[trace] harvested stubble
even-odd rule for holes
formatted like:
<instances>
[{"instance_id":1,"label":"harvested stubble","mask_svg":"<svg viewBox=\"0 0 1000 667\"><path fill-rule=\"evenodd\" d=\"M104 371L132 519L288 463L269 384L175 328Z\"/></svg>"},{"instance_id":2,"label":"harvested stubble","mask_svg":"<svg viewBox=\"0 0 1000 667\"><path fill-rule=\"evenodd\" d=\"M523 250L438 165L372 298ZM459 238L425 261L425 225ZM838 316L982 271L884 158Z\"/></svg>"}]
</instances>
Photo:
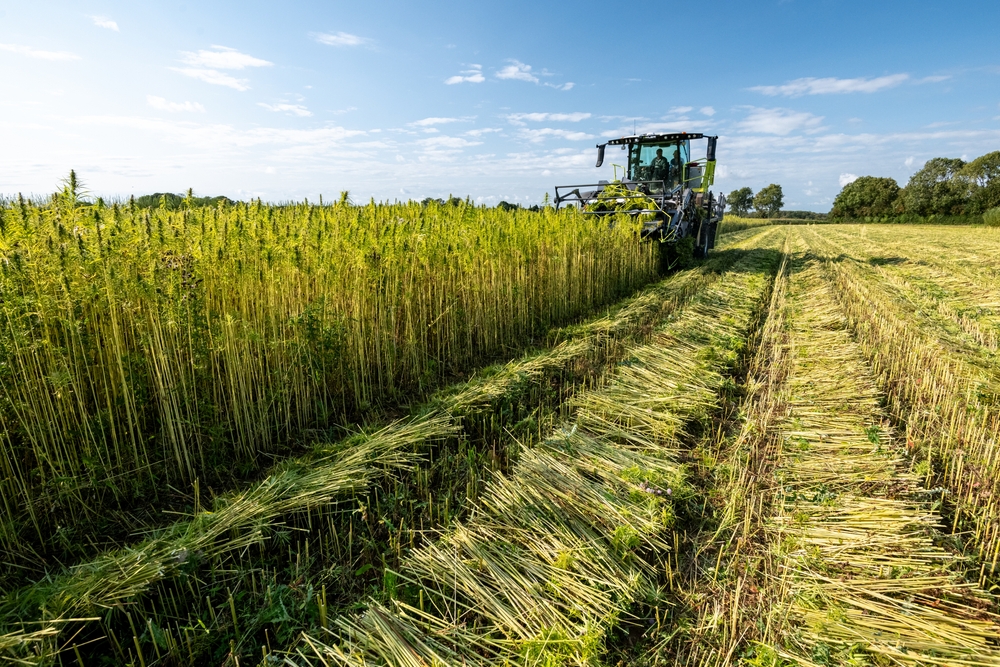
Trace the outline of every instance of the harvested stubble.
<instances>
[{"instance_id":1,"label":"harvested stubble","mask_svg":"<svg viewBox=\"0 0 1000 667\"><path fill-rule=\"evenodd\" d=\"M411 424L391 426L361 441L353 437L338 445L318 445L310 456L283 465L258 487L220 501L219 508L173 526L155 538L76 567L69 572L8 595L2 605L5 627L22 618L50 623L51 642L30 648L28 634L11 635L3 654L42 661L57 647L57 628L79 628L79 623L67 620L75 614L103 612L103 631L114 634L112 617L103 611L111 607L130 609L128 626L150 627L133 640L151 654L160 650L195 664L201 647L192 648L184 628L207 622L207 629L223 637L234 629L220 612L222 628L212 607L204 608L206 582L221 578L214 589L256 591L261 578L255 550L284 526L299 531L329 530L321 516L340 501L361 495L375 470L366 466L366 460L380 469L379 479L386 478L383 463L399 473L406 468L393 458L398 455L410 463L427 463L413 454L421 443L456 434L459 421L468 433L470 423L482 422L508 402L539 400L538 390L556 381L567 369L586 361L593 373L581 379L593 381L607 364L621 358L628 341L648 337L647 329L718 278L718 271L737 261L739 249L757 244L760 234L749 234L726 243L731 253L719 255L689 272L674 275L614 308L609 314L588 323L554 331L549 338L565 341L551 350L519 360L433 399L431 415ZM157 584L180 576L186 580L196 575L200 582L189 598L186 587L154 588ZM294 515L314 507L322 510L304 522L293 521ZM429 527L448 521L446 512L431 512ZM304 495L305 490L316 485L309 481L324 480L320 495ZM302 587L310 586L308 571L294 569ZM348 564L357 557L348 549L341 554L338 540L337 555ZM450 511L459 513L463 499L454 497ZM130 649L127 641L124 653L116 639L118 657L125 660ZM511 424L497 423L492 428L511 429ZM198 574L211 566L211 578ZM148 593L154 598L144 602L138 598ZM322 549L322 543L314 545L314 554ZM344 458L330 458L335 450ZM400 519L382 515L390 523ZM489 475L487 466L478 475ZM406 502L396 494L394 502ZM187 607L187 615L176 611Z\"/></svg>"},{"instance_id":2,"label":"harvested stubble","mask_svg":"<svg viewBox=\"0 0 1000 667\"><path fill-rule=\"evenodd\" d=\"M758 336L751 341L753 353L749 359L743 386L744 395L734 415L732 434L721 428L704 445L700 490L711 511L688 527L690 539L678 572L669 578L669 587L676 605L671 614L661 614L672 622L648 630L645 640L630 652L636 665L683 665L687 667L724 667L736 663L750 643L765 641L773 636L766 622L778 595L775 577L768 576L775 568L765 527L780 501L773 482L780 444L773 427L784 416L786 408L779 399L788 367L784 310L786 306L788 244L786 240L766 316Z\"/></svg>"},{"instance_id":3,"label":"harvested stubble","mask_svg":"<svg viewBox=\"0 0 1000 667\"><path fill-rule=\"evenodd\" d=\"M270 456L288 454L293 441L306 430L436 386L445 378L525 345L535 336L632 291L655 277L657 259L651 245L637 243L635 228L624 221L614 227L571 211L507 212L468 205L262 205L258 202L177 211L83 204L70 189L42 205L21 200L0 204L0 425L0 548L28 568L50 552L63 561L88 555L83 529L98 523L110 541L144 525L146 510L173 497L166 484L188 489L195 478L217 487L253 476Z\"/></svg>"},{"instance_id":4,"label":"harvested stubble","mask_svg":"<svg viewBox=\"0 0 1000 667\"><path fill-rule=\"evenodd\" d=\"M840 255L839 249L817 234L806 236L816 251L827 257L826 267L848 320L885 390L894 418L907 425L905 435L908 449L924 460L918 468L927 481L939 484L951 513L952 530L967 529L979 557L981 585L996 576L1000 552L1000 480L995 472L1000 468L1000 369L987 348L981 348L981 354L968 354L972 339L958 340L916 309L913 303L890 288L869 267Z\"/></svg>"},{"instance_id":5,"label":"harvested stubble","mask_svg":"<svg viewBox=\"0 0 1000 667\"><path fill-rule=\"evenodd\" d=\"M338 447L319 447L309 457L284 464L262 483L242 494L217 499L216 507L175 525L161 535L127 549L113 552L58 577L12 594L4 600L0 610L5 625L16 625L16 617L25 611L42 613L40 618L27 621L27 627L42 627L38 630L6 635L0 659L32 664L49 660L61 650L56 641L63 627L77 625L78 617L102 614L149 591L156 583L176 576L201 561L218 559L262 543L277 521L289 515L319 507L329 508L364 491L375 478L412 467L417 459L413 452L414 445L455 435L456 427L440 416L406 423L393 424L372 434L348 439ZM34 640L37 633L51 641Z\"/></svg>"},{"instance_id":6,"label":"harvested stubble","mask_svg":"<svg viewBox=\"0 0 1000 667\"><path fill-rule=\"evenodd\" d=\"M817 260L799 260L791 277L789 342L791 354L785 400L789 413L779 426L783 445L777 474L785 504L772 527L786 603L771 617L776 637L770 648L781 657L806 665L840 664L961 665L1000 665L1000 649L995 642L1000 628L991 597L966 580L961 557L935 544L934 531L942 520L919 490L919 477L905 471L900 449L893 444L880 403L881 395L860 348L847 330L847 322Z\"/></svg>"},{"instance_id":7,"label":"harvested stubble","mask_svg":"<svg viewBox=\"0 0 1000 667\"><path fill-rule=\"evenodd\" d=\"M732 360L743 343L755 309L768 288L774 253L763 251L743 259L715 285L700 294L646 346L636 349L607 387L576 397L577 420L524 454L509 477L498 477L484 493L471 518L434 543L404 559L399 575L407 584L402 596L385 606L374 600L365 615L335 618L332 637L305 636L295 653L310 663L354 665L499 664L574 664L597 658L606 631L651 581L671 545L672 500L683 492L683 474L673 459L683 427L708 416L726 379L721 372Z\"/></svg>"}]
</instances>

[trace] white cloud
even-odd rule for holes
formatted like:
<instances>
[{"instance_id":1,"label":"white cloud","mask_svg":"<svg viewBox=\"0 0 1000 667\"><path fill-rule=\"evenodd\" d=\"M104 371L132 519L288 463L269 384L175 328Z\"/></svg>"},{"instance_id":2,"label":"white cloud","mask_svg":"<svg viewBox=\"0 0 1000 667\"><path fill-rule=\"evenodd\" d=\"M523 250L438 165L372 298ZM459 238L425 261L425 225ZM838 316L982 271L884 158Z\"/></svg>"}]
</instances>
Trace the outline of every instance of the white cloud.
<instances>
[{"instance_id":1,"label":"white cloud","mask_svg":"<svg viewBox=\"0 0 1000 667\"><path fill-rule=\"evenodd\" d=\"M823 117L806 112L800 112L779 108L768 109L751 107L750 112L744 120L737 124L738 128L746 132L769 134L784 136L797 131L812 133L820 131Z\"/></svg>"},{"instance_id":2,"label":"white cloud","mask_svg":"<svg viewBox=\"0 0 1000 667\"><path fill-rule=\"evenodd\" d=\"M311 36L318 42L330 46L347 47L361 46L372 43L370 39L344 32L338 32L334 33L312 33Z\"/></svg>"},{"instance_id":3,"label":"white cloud","mask_svg":"<svg viewBox=\"0 0 1000 667\"><path fill-rule=\"evenodd\" d=\"M459 122L463 119L447 117L429 117L424 119L410 123L411 126L426 127L437 125Z\"/></svg>"},{"instance_id":4,"label":"white cloud","mask_svg":"<svg viewBox=\"0 0 1000 667\"><path fill-rule=\"evenodd\" d=\"M271 62L248 55L228 47L213 45L211 50L200 50L196 52L182 52L182 62L198 68L213 69L235 69L239 70L249 67L264 67L273 66Z\"/></svg>"},{"instance_id":5,"label":"white cloud","mask_svg":"<svg viewBox=\"0 0 1000 667\"><path fill-rule=\"evenodd\" d=\"M507 118L509 122L515 125L524 125L525 121L536 122L542 122L546 121L557 122L579 122L591 118L592 114L584 112L560 113L534 112L532 113L519 113L509 114Z\"/></svg>"},{"instance_id":6,"label":"white cloud","mask_svg":"<svg viewBox=\"0 0 1000 667\"><path fill-rule=\"evenodd\" d=\"M162 97L147 95L147 101L150 106L156 109L171 112L197 112L204 113L205 109L200 103L187 101L181 103L171 102Z\"/></svg>"},{"instance_id":7,"label":"white cloud","mask_svg":"<svg viewBox=\"0 0 1000 667\"><path fill-rule=\"evenodd\" d=\"M949 80L953 77L949 75L934 75L932 76L928 76L918 80L914 82L920 84L931 83L936 83L945 81Z\"/></svg>"},{"instance_id":8,"label":"white cloud","mask_svg":"<svg viewBox=\"0 0 1000 667\"><path fill-rule=\"evenodd\" d=\"M690 106L677 106L679 107L674 107L669 110L668 113L674 115L680 115L688 113L694 109Z\"/></svg>"},{"instance_id":9,"label":"white cloud","mask_svg":"<svg viewBox=\"0 0 1000 667\"><path fill-rule=\"evenodd\" d=\"M38 59L53 61L64 61L79 60L80 56L69 52L61 51L47 51L34 49L28 46L12 44L4 44L0 43L0 50L16 53Z\"/></svg>"},{"instance_id":10,"label":"white cloud","mask_svg":"<svg viewBox=\"0 0 1000 667\"><path fill-rule=\"evenodd\" d=\"M465 82L470 83L481 83L486 80L482 73L482 66L478 64L471 64L469 69L461 71L459 75L452 76L445 80L445 85L452 85Z\"/></svg>"},{"instance_id":11,"label":"white cloud","mask_svg":"<svg viewBox=\"0 0 1000 667\"><path fill-rule=\"evenodd\" d=\"M468 136L476 137L480 137L486 134L493 133L502 132L502 128L482 128L480 129L475 129L467 131L464 134Z\"/></svg>"},{"instance_id":12,"label":"white cloud","mask_svg":"<svg viewBox=\"0 0 1000 667\"><path fill-rule=\"evenodd\" d=\"M710 106L704 106L699 111L702 115L709 116L709 117L714 116L716 112L714 108Z\"/></svg>"},{"instance_id":13,"label":"white cloud","mask_svg":"<svg viewBox=\"0 0 1000 667\"><path fill-rule=\"evenodd\" d=\"M842 173L839 177L839 184L841 188L855 181L859 178L857 175L850 173Z\"/></svg>"},{"instance_id":14,"label":"white cloud","mask_svg":"<svg viewBox=\"0 0 1000 667\"><path fill-rule=\"evenodd\" d=\"M220 85L243 91L250 89L248 80L236 78L217 70L240 70L250 67L268 67L274 65L271 62L251 56L228 47L213 45L210 50L200 50L196 52L182 52L182 62L192 67L182 68L169 68L179 73L215 85Z\"/></svg>"},{"instance_id":15,"label":"white cloud","mask_svg":"<svg viewBox=\"0 0 1000 667\"><path fill-rule=\"evenodd\" d=\"M751 86L750 90L771 96L795 96L821 94L835 94L861 92L871 93L896 86L909 79L909 75L903 73L873 78L863 78L841 79L832 77L820 78L807 77L793 80L786 84L778 86Z\"/></svg>"},{"instance_id":16,"label":"white cloud","mask_svg":"<svg viewBox=\"0 0 1000 667\"><path fill-rule=\"evenodd\" d=\"M274 104L274 105L261 102L257 105L274 112L283 112L300 117L308 117L314 115L305 106L294 104L282 103Z\"/></svg>"},{"instance_id":17,"label":"white cloud","mask_svg":"<svg viewBox=\"0 0 1000 667\"><path fill-rule=\"evenodd\" d=\"M907 168L911 168L913 165L915 161L915 157L913 156L908 156L904 162L904 163Z\"/></svg>"},{"instance_id":18,"label":"white cloud","mask_svg":"<svg viewBox=\"0 0 1000 667\"><path fill-rule=\"evenodd\" d=\"M508 59L509 64L495 74L498 79L525 81L563 91L569 91L575 87L575 82L569 82L558 84L540 81L539 76L546 77L550 77L554 74L543 68L540 72L535 72L531 66L514 59Z\"/></svg>"},{"instance_id":19,"label":"white cloud","mask_svg":"<svg viewBox=\"0 0 1000 667\"><path fill-rule=\"evenodd\" d=\"M532 67L517 60L512 59L508 62L512 63L497 72L496 77L500 79L511 80L517 80L526 81L534 83L539 83L538 77L531 73Z\"/></svg>"},{"instance_id":20,"label":"white cloud","mask_svg":"<svg viewBox=\"0 0 1000 667\"><path fill-rule=\"evenodd\" d=\"M112 30L120 33L117 23L109 18L101 16L90 16L94 24L99 27Z\"/></svg>"},{"instance_id":21,"label":"white cloud","mask_svg":"<svg viewBox=\"0 0 1000 667\"><path fill-rule=\"evenodd\" d=\"M549 137L556 137L573 141L591 139L595 139L594 135L579 131L571 131L562 129L552 128L529 129L525 128L520 131L519 135L523 138L536 143L543 141Z\"/></svg>"},{"instance_id":22,"label":"white cloud","mask_svg":"<svg viewBox=\"0 0 1000 667\"><path fill-rule=\"evenodd\" d=\"M198 79L207 83L225 86L233 88L239 91L244 91L249 90L248 80L244 79L238 79L213 69L187 68L172 68L170 69L183 75Z\"/></svg>"},{"instance_id":23,"label":"white cloud","mask_svg":"<svg viewBox=\"0 0 1000 667\"><path fill-rule=\"evenodd\" d=\"M474 146L481 145L482 142L472 141L459 137L446 136L442 135L419 140L415 143L429 150L442 150L449 149L454 150Z\"/></svg>"}]
</instances>

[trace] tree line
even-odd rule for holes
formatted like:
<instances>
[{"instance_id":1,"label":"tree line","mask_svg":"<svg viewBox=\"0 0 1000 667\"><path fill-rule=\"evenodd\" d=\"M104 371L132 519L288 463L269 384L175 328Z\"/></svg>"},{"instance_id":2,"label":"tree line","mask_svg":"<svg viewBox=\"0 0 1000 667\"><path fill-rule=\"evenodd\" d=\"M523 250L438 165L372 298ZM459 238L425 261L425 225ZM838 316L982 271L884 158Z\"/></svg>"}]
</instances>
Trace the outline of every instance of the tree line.
<instances>
[{"instance_id":1,"label":"tree line","mask_svg":"<svg viewBox=\"0 0 1000 667\"><path fill-rule=\"evenodd\" d=\"M863 176L846 185L834 200L830 216L834 219L868 219L908 221L937 216L972 216L990 213L989 218L996 217L1000 212L989 213L1000 206L1000 150L979 157L967 163L959 158L934 158L928 161L909 180L906 186L901 188L894 179L887 177Z\"/></svg>"},{"instance_id":2,"label":"tree line","mask_svg":"<svg viewBox=\"0 0 1000 667\"><path fill-rule=\"evenodd\" d=\"M743 187L733 191L725 198L730 212L735 216L748 217L754 212L761 218L773 218L780 212L783 205L783 192L781 186L777 184L770 184L755 194L751 188Z\"/></svg>"}]
</instances>

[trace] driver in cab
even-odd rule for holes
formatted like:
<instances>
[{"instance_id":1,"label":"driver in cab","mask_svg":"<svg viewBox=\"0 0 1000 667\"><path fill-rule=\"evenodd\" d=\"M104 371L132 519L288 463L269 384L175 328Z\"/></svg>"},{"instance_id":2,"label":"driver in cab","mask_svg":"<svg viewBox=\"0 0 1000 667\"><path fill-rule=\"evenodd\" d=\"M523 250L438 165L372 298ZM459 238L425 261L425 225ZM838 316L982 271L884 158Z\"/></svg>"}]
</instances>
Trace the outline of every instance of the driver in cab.
<instances>
[{"instance_id":1,"label":"driver in cab","mask_svg":"<svg viewBox=\"0 0 1000 667\"><path fill-rule=\"evenodd\" d=\"M659 147L656 151L656 155L652 160L650 164L650 180L657 181L666 181L669 173L669 162L663 155L663 149Z\"/></svg>"}]
</instances>

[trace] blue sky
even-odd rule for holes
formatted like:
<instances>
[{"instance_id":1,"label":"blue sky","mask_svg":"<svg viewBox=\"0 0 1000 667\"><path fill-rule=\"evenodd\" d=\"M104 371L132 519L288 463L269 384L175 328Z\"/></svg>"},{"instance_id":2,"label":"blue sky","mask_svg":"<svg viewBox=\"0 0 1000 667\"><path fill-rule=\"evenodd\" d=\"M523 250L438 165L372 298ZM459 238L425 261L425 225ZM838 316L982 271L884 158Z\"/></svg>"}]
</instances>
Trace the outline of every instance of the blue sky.
<instances>
[{"instance_id":1,"label":"blue sky","mask_svg":"<svg viewBox=\"0 0 1000 667\"><path fill-rule=\"evenodd\" d=\"M716 190L780 183L788 208L826 211L844 182L856 175L892 176L902 184L931 156L972 157L1000 148L1000 2L781 0L670 3L434 2L165 2L0 0L0 195L51 192L72 167L94 194L108 196L170 191L280 201L350 191L355 201L471 195L476 201L536 203L556 185L608 178L619 154L612 150L602 169L594 169L595 143L632 131L679 130L720 134Z\"/></svg>"}]
</instances>

